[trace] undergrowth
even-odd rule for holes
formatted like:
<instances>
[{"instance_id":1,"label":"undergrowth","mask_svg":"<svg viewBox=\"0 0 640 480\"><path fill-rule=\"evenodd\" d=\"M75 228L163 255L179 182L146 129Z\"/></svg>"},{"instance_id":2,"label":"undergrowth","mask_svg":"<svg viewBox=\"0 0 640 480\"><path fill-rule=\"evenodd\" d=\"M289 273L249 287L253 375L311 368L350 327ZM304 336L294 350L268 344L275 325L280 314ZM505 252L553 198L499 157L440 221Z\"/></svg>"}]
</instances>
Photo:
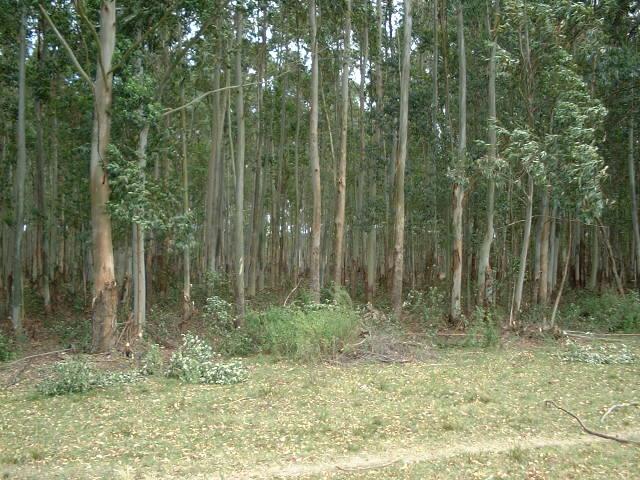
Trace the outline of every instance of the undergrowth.
<instances>
[{"instance_id":1,"label":"undergrowth","mask_svg":"<svg viewBox=\"0 0 640 480\"><path fill-rule=\"evenodd\" d=\"M572 301L563 308L560 316L563 327L592 331L613 333L617 332L626 333L640 333L640 295L634 291L623 296L610 292L606 292L600 295L592 293L581 292L576 294Z\"/></svg>"},{"instance_id":2,"label":"undergrowth","mask_svg":"<svg viewBox=\"0 0 640 480\"><path fill-rule=\"evenodd\" d=\"M350 341L357 335L359 319L358 314L352 309L332 303L316 304L298 304L291 307L272 307L263 312L252 312L247 315L245 330L247 335L260 352L303 361L311 361L333 356L339 352L344 345Z\"/></svg>"}]
</instances>

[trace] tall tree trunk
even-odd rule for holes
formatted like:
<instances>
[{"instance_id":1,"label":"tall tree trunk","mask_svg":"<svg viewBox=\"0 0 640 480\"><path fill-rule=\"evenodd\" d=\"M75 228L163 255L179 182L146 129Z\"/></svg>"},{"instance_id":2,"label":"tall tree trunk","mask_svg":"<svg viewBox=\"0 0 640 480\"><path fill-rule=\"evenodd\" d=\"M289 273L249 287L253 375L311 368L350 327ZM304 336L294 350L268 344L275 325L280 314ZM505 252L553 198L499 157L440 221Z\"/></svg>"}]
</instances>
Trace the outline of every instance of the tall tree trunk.
<instances>
[{"instance_id":1,"label":"tall tree trunk","mask_svg":"<svg viewBox=\"0 0 640 480\"><path fill-rule=\"evenodd\" d=\"M463 249L463 228L462 224L464 191L464 186L461 179L455 179L453 187L453 213L452 217L453 235L452 280L450 319L453 324L459 322L462 310L461 302L462 265ZM462 175L466 159L466 52L464 40L464 23L462 2L458 7L457 18L459 58L459 113L460 117L458 155L458 175Z\"/></svg>"},{"instance_id":2,"label":"tall tree trunk","mask_svg":"<svg viewBox=\"0 0 640 480\"><path fill-rule=\"evenodd\" d=\"M595 291L597 287L599 266L600 262L600 249L598 239L598 228L595 224L591 229L591 260L590 265L589 288L590 290Z\"/></svg>"},{"instance_id":3,"label":"tall tree trunk","mask_svg":"<svg viewBox=\"0 0 640 480\"><path fill-rule=\"evenodd\" d=\"M321 184L318 142L318 109L319 105L318 94L319 73L318 68L318 54L316 16L316 0L310 0L309 5L309 15L311 39L311 53L312 57L311 78L311 94L309 140L309 149L313 204L313 210L311 230L310 280L310 288L313 301L319 304L320 298L320 252L321 230Z\"/></svg>"},{"instance_id":4,"label":"tall tree trunk","mask_svg":"<svg viewBox=\"0 0 640 480\"><path fill-rule=\"evenodd\" d=\"M245 307L244 258L244 171L245 145L245 129L243 87L242 53L243 31L243 16L242 7L238 6L235 13L236 31L236 53L235 62L237 91L236 102L237 132L235 201L234 238L235 280L236 312L236 326L240 326L244 323Z\"/></svg>"},{"instance_id":5,"label":"tall tree trunk","mask_svg":"<svg viewBox=\"0 0 640 480\"><path fill-rule=\"evenodd\" d=\"M12 311L11 316L12 324L16 337L20 338L23 334L23 319L24 315L23 294L22 245L24 234L24 206L26 167L26 121L25 117L26 85L25 65L26 61L26 7L23 6L20 20L19 43L18 95L17 142L17 158L14 189L15 193L15 229L13 275L12 292L11 296L12 304Z\"/></svg>"},{"instance_id":6,"label":"tall tree trunk","mask_svg":"<svg viewBox=\"0 0 640 480\"><path fill-rule=\"evenodd\" d=\"M382 56L383 52L382 41L382 11L381 0L376 1L377 32L378 48L376 52L375 78L376 96L376 108L377 118L375 124L375 144L381 153L384 151L382 134L383 94L383 60ZM377 281L377 236L376 225L377 219L374 218L367 235L367 273L366 298L368 303L373 303ZM377 179L374 173L369 179L369 195L371 200L375 200L377 193ZM375 157L371 156L371 171L375 172L377 167Z\"/></svg>"},{"instance_id":7,"label":"tall tree trunk","mask_svg":"<svg viewBox=\"0 0 640 480\"><path fill-rule=\"evenodd\" d=\"M405 171L408 143L408 103L410 80L410 64L412 21L411 0L404 0L404 30L400 87L399 139L398 137L399 147L396 158L395 179L395 216L394 231L395 235L394 250L394 268L392 294L392 303L394 316L399 319L402 309L402 292L404 272L404 234L405 220L404 189Z\"/></svg>"},{"instance_id":8,"label":"tall tree trunk","mask_svg":"<svg viewBox=\"0 0 640 480\"><path fill-rule=\"evenodd\" d=\"M143 226L136 222L132 227L133 275L133 308L131 322L131 330L130 334L131 340L138 340L142 338L146 319L146 274L145 251L145 232ZM143 182L146 165L146 150L150 125L146 121L139 135L137 151L139 166Z\"/></svg>"},{"instance_id":9,"label":"tall tree trunk","mask_svg":"<svg viewBox=\"0 0 640 480\"><path fill-rule=\"evenodd\" d=\"M93 327L92 350L96 352L106 352L114 346L115 339L117 308L117 287L115 279L111 221L107 208L110 192L107 174L103 167L106 160L106 153L110 140L113 72L111 68L116 38L116 0L103 0L100 9L100 35L98 63L94 85L94 111L91 148L90 179L92 231L93 281L94 294L93 305Z\"/></svg>"},{"instance_id":10,"label":"tall tree trunk","mask_svg":"<svg viewBox=\"0 0 640 480\"><path fill-rule=\"evenodd\" d=\"M491 172L488 185L486 219L486 228L479 254L478 263L478 274L477 285L478 305L484 306L491 301L487 290L491 288L491 280L492 274L490 264L490 256L494 233L495 189L495 178L493 172ZM497 141L496 125L497 121L496 104L496 63L499 10L501 0L497 0L494 9L495 20L493 25L491 54L489 65L489 123L488 127L489 137L489 147L488 152L490 168L495 169Z\"/></svg>"},{"instance_id":11,"label":"tall tree trunk","mask_svg":"<svg viewBox=\"0 0 640 480\"><path fill-rule=\"evenodd\" d=\"M348 120L350 99L349 94L350 63L351 11L351 0L346 0L347 9L345 18L344 37L344 44L342 78L341 95L340 152L336 190L335 233L335 240L334 253L335 257L334 274L334 284L337 286L342 285L342 276L344 261L344 229L346 198L346 179L348 136Z\"/></svg>"},{"instance_id":12,"label":"tall tree trunk","mask_svg":"<svg viewBox=\"0 0 640 480\"><path fill-rule=\"evenodd\" d=\"M191 250L188 244L184 246L183 255L183 277L182 300L182 324L184 325L191 317L193 312L191 297ZM184 215L188 217L190 211L189 192L188 156L187 135L186 108L181 111L181 129L182 159L182 179L183 209ZM181 103L184 104L184 86L181 93L182 100Z\"/></svg>"},{"instance_id":13,"label":"tall tree trunk","mask_svg":"<svg viewBox=\"0 0 640 480\"><path fill-rule=\"evenodd\" d=\"M630 193L632 204L632 212L631 210L634 244L635 250L634 248L636 271L636 275L637 277L637 272L640 267L640 229L638 217L638 204L636 186L636 180L634 152L634 123L633 116L629 115L629 130L628 153L628 167L630 187ZM640 288L640 285L636 285L636 288Z\"/></svg>"},{"instance_id":14,"label":"tall tree trunk","mask_svg":"<svg viewBox=\"0 0 640 480\"><path fill-rule=\"evenodd\" d=\"M510 316L510 325L515 327L521 310L524 282L525 278L527 261L531 232L534 189L534 182L532 174L528 173L527 199L524 230L521 248L519 269Z\"/></svg>"},{"instance_id":15,"label":"tall tree trunk","mask_svg":"<svg viewBox=\"0 0 640 480\"><path fill-rule=\"evenodd\" d=\"M542 229L541 235L540 260L540 270L538 294L538 302L542 305L547 305L549 298L548 272L549 264L549 248L550 230L549 207L550 187L546 187L543 196Z\"/></svg>"}]
</instances>

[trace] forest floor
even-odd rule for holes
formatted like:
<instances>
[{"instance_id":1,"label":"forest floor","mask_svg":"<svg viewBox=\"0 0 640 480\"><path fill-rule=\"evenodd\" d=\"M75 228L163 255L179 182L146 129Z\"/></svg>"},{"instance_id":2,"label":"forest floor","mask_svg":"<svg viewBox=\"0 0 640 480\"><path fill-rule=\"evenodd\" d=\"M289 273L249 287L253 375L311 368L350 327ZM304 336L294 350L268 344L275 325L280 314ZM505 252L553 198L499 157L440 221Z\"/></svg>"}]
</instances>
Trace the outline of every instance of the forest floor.
<instances>
[{"instance_id":1,"label":"forest floor","mask_svg":"<svg viewBox=\"0 0 640 480\"><path fill-rule=\"evenodd\" d=\"M318 478L565 479L640 478L640 449L584 434L574 419L544 404L549 398L580 416L586 424L596 430L640 439L640 411L636 408L619 409L601 422L601 415L613 404L640 400L640 368L639 364L603 365L561 361L557 353L564 347L556 344L534 345L520 343L494 350L439 349L428 362L404 364L303 365L261 357L245 360L250 370L247 382L230 386L187 385L161 378L150 378L140 383L99 389L88 393L47 398L34 392L35 377L26 374L17 384L0 390L0 477L24 479L85 478L141 479L170 478ZM44 360L35 370L48 368ZM639 346L631 347L639 355Z\"/></svg>"}]
</instances>

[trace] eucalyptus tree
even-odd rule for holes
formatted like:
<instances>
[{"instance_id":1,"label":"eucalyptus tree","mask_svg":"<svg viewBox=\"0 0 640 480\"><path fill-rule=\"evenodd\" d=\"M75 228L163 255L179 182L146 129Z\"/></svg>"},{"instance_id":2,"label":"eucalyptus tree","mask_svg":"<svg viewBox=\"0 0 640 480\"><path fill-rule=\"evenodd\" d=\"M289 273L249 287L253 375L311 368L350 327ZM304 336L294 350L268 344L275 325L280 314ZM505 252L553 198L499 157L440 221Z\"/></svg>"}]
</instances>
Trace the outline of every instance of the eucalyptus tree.
<instances>
[{"instance_id":1,"label":"eucalyptus tree","mask_svg":"<svg viewBox=\"0 0 640 480\"><path fill-rule=\"evenodd\" d=\"M402 291L404 275L404 240L405 218L405 189L404 182L408 143L408 125L409 93L411 66L410 61L412 34L412 19L411 0L404 0L404 13L400 93L400 110L399 117L398 150L395 169L395 206L394 243L394 265L392 295L392 300L394 315L399 319L402 309Z\"/></svg>"},{"instance_id":2,"label":"eucalyptus tree","mask_svg":"<svg viewBox=\"0 0 640 480\"><path fill-rule=\"evenodd\" d=\"M311 77L309 143L309 158L313 199L312 212L310 266L310 288L313 300L318 303L320 299L320 273L321 223L322 219L320 162L318 144L318 120L319 98L319 57L317 35L317 25L316 0L310 0L309 5L309 17L311 60Z\"/></svg>"}]
</instances>

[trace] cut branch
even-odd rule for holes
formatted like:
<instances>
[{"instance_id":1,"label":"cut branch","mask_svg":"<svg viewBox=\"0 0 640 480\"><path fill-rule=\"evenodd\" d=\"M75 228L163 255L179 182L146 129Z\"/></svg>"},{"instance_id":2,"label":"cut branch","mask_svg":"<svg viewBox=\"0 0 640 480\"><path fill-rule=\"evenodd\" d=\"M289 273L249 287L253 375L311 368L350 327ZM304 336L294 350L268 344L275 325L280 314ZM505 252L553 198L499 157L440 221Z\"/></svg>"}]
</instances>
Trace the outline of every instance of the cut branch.
<instances>
[{"instance_id":1,"label":"cut branch","mask_svg":"<svg viewBox=\"0 0 640 480\"><path fill-rule=\"evenodd\" d=\"M629 445L640 446L640 441L624 438L614 436L592 430L585 426L585 425L579 417L573 413L558 405L552 400L545 400L545 405L554 407L570 416L576 420L584 432L591 435Z\"/></svg>"}]
</instances>

